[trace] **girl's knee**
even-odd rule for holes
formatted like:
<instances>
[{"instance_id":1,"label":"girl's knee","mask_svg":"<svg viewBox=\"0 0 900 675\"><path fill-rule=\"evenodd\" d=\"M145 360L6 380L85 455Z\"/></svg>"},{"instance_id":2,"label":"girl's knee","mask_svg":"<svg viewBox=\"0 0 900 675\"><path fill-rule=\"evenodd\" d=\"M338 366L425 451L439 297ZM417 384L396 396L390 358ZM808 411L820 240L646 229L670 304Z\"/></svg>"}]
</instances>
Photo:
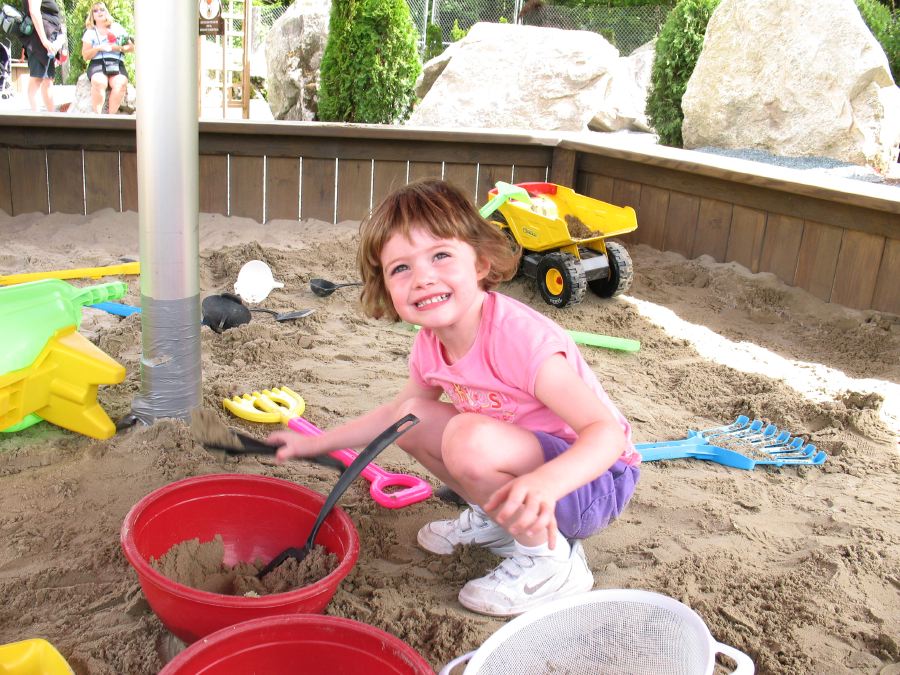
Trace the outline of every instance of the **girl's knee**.
<instances>
[{"instance_id":1,"label":"girl's knee","mask_svg":"<svg viewBox=\"0 0 900 675\"><path fill-rule=\"evenodd\" d=\"M491 468L490 454L484 451L486 445L483 439L486 432L486 417L473 413L460 413L450 420L445 429L442 441L442 453L445 463L452 472L461 479L482 475Z\"/></svg>"},{"instance_id":2,"label":"girl's knee","mask_svg":"<svg viewBox=\"0 0 900 675\"><path fill-rule=\"evenodd\" d=\"M485 433L488 433L489 419L482 415L474 413L460 413L452 418L447 424L444 434L444 440L446 444L468 448L479 445L479 441Z\"/></svg>"}]
</instances>

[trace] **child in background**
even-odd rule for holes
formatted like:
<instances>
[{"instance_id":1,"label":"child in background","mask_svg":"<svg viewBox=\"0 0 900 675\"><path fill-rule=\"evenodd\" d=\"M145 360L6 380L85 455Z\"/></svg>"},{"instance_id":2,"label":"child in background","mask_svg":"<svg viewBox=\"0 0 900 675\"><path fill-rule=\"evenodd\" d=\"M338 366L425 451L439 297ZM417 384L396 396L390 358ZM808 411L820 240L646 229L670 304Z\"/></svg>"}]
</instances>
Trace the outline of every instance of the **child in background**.
<instances>
[{"instance_id":1,"label":"child in background","mask_svg":"<svg viewBox=\"0 0 900 675\"><path fill-rule=\"evenodd\" d=\"M505 558L488 576L467 582L458 596L462 605L476 612L497 616L514 616L552 599L589 591L594 582L580 540L607 526L625 507L638 480L640 458L631 444L629 424L612 403L569 336L557 324L531 308L491 289L514 275L519 259L500 230L482 219L471 202L443 180L410 184L392 194L362 223L358 262L363 281L362 304L367 315L420 324L409 361L409 379L392 400L315 438L281 430L270 435L269 441L280 445L278 459L313 456L344 447L360 447L404 414L413 413L421 420L397 444L470 504L458 518L427 523L418 533L418 544L434 554L447 555L458 545L480 545Z\"/></svg>"}]
</instances>

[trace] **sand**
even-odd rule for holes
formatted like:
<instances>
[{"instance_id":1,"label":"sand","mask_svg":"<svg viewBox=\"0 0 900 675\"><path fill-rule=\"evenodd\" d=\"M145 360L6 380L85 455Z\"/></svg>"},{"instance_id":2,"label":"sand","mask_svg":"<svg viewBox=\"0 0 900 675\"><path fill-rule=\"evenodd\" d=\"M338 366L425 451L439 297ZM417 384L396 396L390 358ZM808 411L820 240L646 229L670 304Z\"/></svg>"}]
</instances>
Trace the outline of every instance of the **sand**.
<instances>
[{"instance_id":1,"label":"sand","mask_svg":"<svg viewBox=\"0 0 900 675\"><path fill-rule=\"evenodd\" d=\"M898 408L900 397L900 318L828 305L767 275L704 258L693 260L632 245L636 283L627 297L607 302L589 294L580 306L552 309L521 279L504 285L502 290L547 314L567 328L638 339L643 347L634 354L584 347L585 356L634 428L636 442L682 438L688 431L730 422L739 414L757 416L809 439L829 455L822 467L758 467L751 472L688 459L646 463L633 501L620 520L585 543L597 588L641 588L673 596L698 611L716 639L749 653L760 673L900 673L900 468ZM184 477L226 471L290 479L326 494L337 478L333 470L303 461L278 466L268 457L228 457L202 449L185 422L166 420L98 442L44 423L0 440L0 644L35 637L48 638L79 674L156 673L178 647L145 601L134 573L119 549L119 529L129 508L153 489ZM230 425L262 439L270 427L232 419L221 407L223 397L285 384L307 399L306 417L321 428L347 420L393 394L402 384L413 333L401 326L367 319L356 309L357 289L345 288L322 300L308 291L310 277L355 281L356 223L274 222L262 226L250 220L203 215L201 219L201 281L204 294L230 290L243 262L264 259L286 288L273 291L261 306L284 311L310 307L318 311L299 321L277 322L263 314L221 335L202 329L203 405ZM374 505L363 480L350 487L341 503L359 529L362 551L326 612L370 623L406 641L438 669L455 655L476 648L505 622L464 611L455 598L464 581L487 571L499 561L484 551L463 550L448 558L427 554L415 545L415 531L430 519L454 516L458 508L434 498L393 512ZM139 253L137 214L103 211L88 216L0 215L0 274L108 264ZM128 369L122 385L101 387L99 399L114 420L126 414L140 386L140 316L121 318L86 308L81 332ZM429 475L395 446L377 460L386 469ZM130 302L140 302L137 277L128 277Z\"/></svg>"}]
</instances>

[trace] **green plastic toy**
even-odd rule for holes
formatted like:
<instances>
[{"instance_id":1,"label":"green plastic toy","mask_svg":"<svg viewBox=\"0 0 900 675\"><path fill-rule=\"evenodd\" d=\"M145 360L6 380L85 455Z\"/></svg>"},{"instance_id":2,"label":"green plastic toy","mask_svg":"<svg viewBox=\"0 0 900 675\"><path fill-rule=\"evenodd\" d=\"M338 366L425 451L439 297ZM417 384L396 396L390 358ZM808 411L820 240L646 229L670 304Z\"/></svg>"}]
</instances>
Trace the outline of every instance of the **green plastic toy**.
<instances>
[{"instance_id":1,"label":"green plastic toy","mask_svg":"<svg viewBox=\"0 0 900 675\"><path fill-rule=\"evenodd\" d=\"M479 209L479 213L481 217L486 219L508 200L514 198L522 202L530 205L532 201L526 189L517 185L510 184L499 180L495 185L497 192L486 204Z\"/></svg>"},{"instance_id":2,"label":"green plastic toy","mask_svg":"<svg viewBox=\"0 0 900 675\"><path fill-rule=\"evenodd\" d=\"M47 279L0 288L0 326L8 327L0 331L0 376L29 367L42 352L47 344L61 329L72 326L76 329L80 326L83 306L124 297L128 289L127 284L120 282L109 282L79 289L60 279ZM5 432L19 431L42 420L38 415L28 414L16 423L0 431ZM0 398L4 394L0 388Z\"/></svg>"}]
</instances>

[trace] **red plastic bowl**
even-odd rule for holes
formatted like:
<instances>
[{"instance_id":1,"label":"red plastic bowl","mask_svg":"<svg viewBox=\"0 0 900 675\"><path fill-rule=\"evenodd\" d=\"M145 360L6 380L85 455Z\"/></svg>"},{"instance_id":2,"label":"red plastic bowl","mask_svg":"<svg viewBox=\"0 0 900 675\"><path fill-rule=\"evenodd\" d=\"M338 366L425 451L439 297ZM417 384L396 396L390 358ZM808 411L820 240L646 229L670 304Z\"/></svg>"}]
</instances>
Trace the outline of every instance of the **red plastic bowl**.
<instances>
[{"instance_id":1,"label":"red plastic bowl","mask_svg":"<svg viewBox=\"0 0 900 675\"><path fill-rule=\"evenodd\" d=\"M422 656L401 640L375 627L346 618L317 615L295 615L255 619L220 630L195 643L177 656L163 668L159 675L245 675L249 673L312 675L349 673L365 675L433 675L434 671Z\"/></svg>"},{"instance_id":2,"label":"red plastic bowl","mask_svg":"<svg viewBox=\"0 0 900 675\"><path fill-rule=\"evenodd\" d=\"M253 475L218 474L189 478L169 484L145 496L127 514L121 529L121 544L126 557L137 573L142 590L152 609L171 632L187 644L224 627L254 618L300 613L321 613L332 598L340 581L350 572L359 555L359 536L350 518L337 506L319 529L316 541L338 557L338 567L326 577L307 586L292 591L255 598L223 595L199 590L177 583L160 573L149 564L150 557L159 558L175 544L196 538L203 542L211 541L217 533L223 537L226 564L231 565L241 561L269 560L290 546L302 546L325 500L323 495L289 481Z\"/></svg>"}]
</instances>

